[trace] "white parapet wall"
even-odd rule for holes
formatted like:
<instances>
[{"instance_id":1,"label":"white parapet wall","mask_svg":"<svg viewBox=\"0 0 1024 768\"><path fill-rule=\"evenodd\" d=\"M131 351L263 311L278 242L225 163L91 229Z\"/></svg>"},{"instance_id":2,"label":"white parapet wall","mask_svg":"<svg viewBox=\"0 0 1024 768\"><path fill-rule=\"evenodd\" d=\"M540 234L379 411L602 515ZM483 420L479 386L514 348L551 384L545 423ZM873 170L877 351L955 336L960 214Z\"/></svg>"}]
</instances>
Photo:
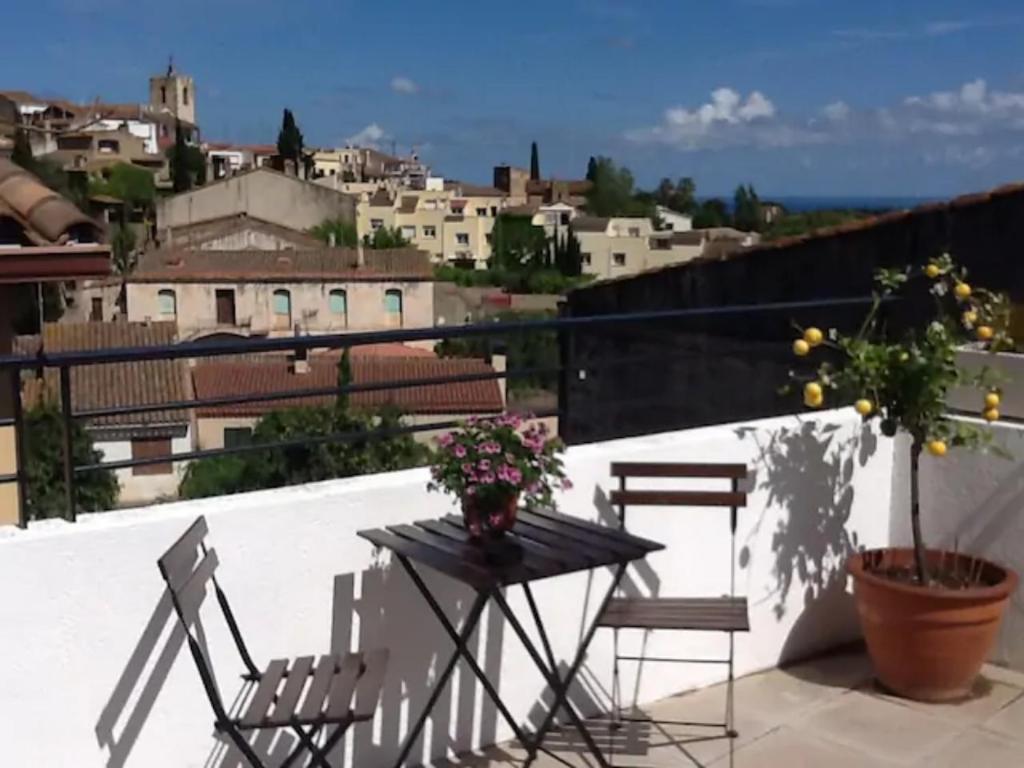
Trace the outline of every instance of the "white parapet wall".
<instances>
[{"instance_id":1,"label":"white parapet wall","mask_svg":"<svg viewBox=\"0 0 1024 768\"><path fill-rule=\"evenodd\" d=\"M213 734L212 714L156 568L156 559L198 515L205 515L221 562L219 576L257 661L382 644L392 648L392 662L375 724L352 729L347 738L345 764L366 768L391 765L405 733L453 648L401 569L355 534L362 529L437 517L455 511L448 498L425 492L425 469L83 517L76 525L51 520L24 531L0 528L0 764L14 766L136 766L170 768L242 765ZM607 502L610 461L746 461L753 470L748 507L740 512L736 554L736 592L750 598L752 631L737 640L737 673L748 673L858 638L857 624L842 570L843 556L857 547L885 545L889 539L893 456L892 442L864 429L850 410L648 436L570 449L566 465L576 487L558 498L562 512L612 524L615 512ZM632 594L718 595L730 592L729 512L718 509L637 509L629 518L630 529L668 547L630 570L625 586ZM490 610L471 646L519 721L537 725L545 709L544 684L510 628ZM467 670L461 669L428 726L422 753L436 755L509 738L510 733ZM603 570L552 579L534 585L558 660L566 665L611 576ZM723 679L724 667L645 665L638 681L630 671L623 684L642 703ZM221 692L230 703L241 689L240 664L213 600L205 602L202 625ZM588 714L606 707L611 680L611 632L599 631L572 697ZM727 646L722 636L662 633L647 643L648 655L722 656ZM453 621L466 613L471 594L438 574L427 577ZM280 758L293 737L283 732L275 742L261 738L259 748ZM528 628L532 627L520 590L510 589L509 600ZM641 637L623 635L624 650L639 649Z\"/></svg>"}]
</instances>

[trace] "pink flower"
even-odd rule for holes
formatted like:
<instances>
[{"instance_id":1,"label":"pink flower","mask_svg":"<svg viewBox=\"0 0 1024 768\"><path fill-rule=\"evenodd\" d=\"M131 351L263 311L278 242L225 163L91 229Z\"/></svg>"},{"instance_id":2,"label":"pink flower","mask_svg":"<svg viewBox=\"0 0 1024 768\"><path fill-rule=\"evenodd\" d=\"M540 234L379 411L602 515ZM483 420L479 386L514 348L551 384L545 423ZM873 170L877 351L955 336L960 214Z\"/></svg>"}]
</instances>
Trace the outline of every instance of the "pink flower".
<instances>
[{"instance_id":1,"label":"pink flower","mask_svg":"<svg viewBox=\"0 0 1024 768\"><path fill-rule=\"evenodd\" d=\"M453 449L454 455L458 458L464 458L467 454L466 448L460 444L456 444Z\"/></svg>"},{"instance_id":2,"label":"pink flower","mask_svg":"<svg viewBox=\"0 0 1024 768\"><path fill-rule=\"evenodd\" d=\"M536 494L540 491L542 486L540 482L532 482L527 488L527 492L530 494Z\"/></svg>"},{"instance_id":3,"label":"pink flower","mask_svg":"<svg viewBox=\"0 0 1024 768\"><path fill-rule=\"evenodd\" d=\"M467 475L470 475L474 473L474 468L472 464L468 463L463 463L461 466L462 472Z\"/></svg>"},{"instance_id":4,"label":"pink flower","mask_svg":"<svg viewBox=\"0 0 1024 768\"><path fill-rule=\"evenodd\" d=\"M563 490L571 490L574 486L570 479L564 478L561 482L561 486Z\"/></svg>"},{"instance_id":5,"label":"pink flower","mask_svg":"<svg viewBox=\"0 0 1024 768\"><path fill-rule=\"evenodd\" d=\"M520 470L514 467L508 467L506 481L512 484L519 484L522 480L522 474Z\"/></svg>"},{"instance_id":6,"label":"pink flower","mask_svg":"<svg viewBox=\"0 0 1024 768\"><path fill-rule=\"evenodd\" d=\"M467 496L472 496L476 495L477 491L476 487L471 485L467 487L465 493L466 491Z\"/></svg>"},{"instance_id":7,"label":"pink flower","mask_svg":"<svg viewBox=\"0 0 1024 768\"><path fill-rule=\"evenodd\" d=\"M481 453L493 455L501 452L501 447L496 441L488 441L481 444L479 448Z\"/></svg>"},{"instance_id":8,"label":"pink flower","mask_svg":"<svg viewBox=\"0 0 1024 768\"><path fill-rule=\"evenodd\" d=\"M485 472L491 469L491 461L487 459L481 459L478 463L478 469L483 472Z\"/></svg>"},{"instance_id":9,"label":"pink flower","mask_svg":"<svg viewBox=\"0 0 1024 768\"><path fill-rule=\"evenodd\" d=\"M487 473L482 474L479 479L481 484L489 485L494 483L496 479L494 473L490 472L485 472Z\"/></svg>"},{"instance_id":10,"label":"pink flower","mask_svg":"<svg viewBox=\"0 0 1024 768\"><path fill-rule=\"evenodd\" d=\"M454 442L454 437L453 433L446 433L437 437L436 440L437 444L441 447L447 447Z\"/></svg>"}]
</instances>

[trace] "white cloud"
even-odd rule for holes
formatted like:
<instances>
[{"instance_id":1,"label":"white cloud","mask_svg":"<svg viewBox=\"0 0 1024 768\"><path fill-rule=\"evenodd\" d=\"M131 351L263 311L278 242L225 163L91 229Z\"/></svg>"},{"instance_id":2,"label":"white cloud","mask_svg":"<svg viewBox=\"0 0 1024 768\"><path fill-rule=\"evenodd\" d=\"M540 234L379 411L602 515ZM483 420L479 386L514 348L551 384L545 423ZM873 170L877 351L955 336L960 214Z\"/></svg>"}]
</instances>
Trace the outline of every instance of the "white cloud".
<instances>
[{"instance_id":1,"label":"white cloud","mask_svg":"<svg viewBox=\"0 0 1024 768\"><path fill-rule=\"evenodd\" d=\"M371 123L355 134L346 139L346 143L360 147L377 148L382 140L387 139L387 134L382 127L375 123Z\"/></svg>"},{"instance_id":2,"label":"white cloud","mask_svg":"<svg viewBox=\"0 0 1024 768\"><path fill-rule=\"evenodd\" d=\"M413 95L419 92L419 85L409 78L404 76L396 76L391 80L390 87L393 92L404 95Z\"/></svg>"},{"instance_id":3,"label":"white cloud","mask_svg":"<svg viewBox=\"0 0 1024 768\"><path fill-rule=\"evenodd\" d=\"M822 112L826 119L832 122L837 123L846 121L849 117L851 113L850 107L843 101L839 100L825 106L822 110Z\"/></svg>"},{"instance_id":4,"label":"white cloud","mask_svg":"<svg viewBox=\"0 0 1024 768\"><path fill-rule=\"evenodd\" d=\"M710 101L692 109L682 106L667 108L659 125L629 131L626 135L627 139L636 143L666 144L687 150L752 143L768 146L788 146L801 141L800 131L797 127L777 122L777 110L773 102L759 91L753 91L745 98L733 88L721 87L712 92Z\"/></svg>"},{"instance_id":5,"label":"white cloud","mask_svg":"<svg viewBox=\"0 0 1024 768\"><path fill-rule=\"evenodd\" d=\"M903 126L912 133L949 136L976 135L1008 130L1018 130L1024 126L1024 92L1013 92L991 89L985 80L980 78L963 84L958 90L941 91L922 96L913 96L905 99L902 106Z\"/></svg>"}]
</instances>

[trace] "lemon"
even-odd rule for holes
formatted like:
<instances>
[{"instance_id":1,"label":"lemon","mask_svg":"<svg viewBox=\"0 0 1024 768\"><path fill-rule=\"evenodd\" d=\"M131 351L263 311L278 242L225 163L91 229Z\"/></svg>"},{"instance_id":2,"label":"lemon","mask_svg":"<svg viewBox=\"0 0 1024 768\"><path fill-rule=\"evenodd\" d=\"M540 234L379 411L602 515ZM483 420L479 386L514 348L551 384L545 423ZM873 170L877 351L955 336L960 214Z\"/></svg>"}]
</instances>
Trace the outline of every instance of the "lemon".
<instances>
[{"instance_id":1,"label":"lemon","mask_svg":"<svg viewBox=\"0 0 1024 768\"><path fill-rule=\"evenodd\" d=\"M798 339L793 342L793 352L796 356L801 357L806 356L809 352L811 347L809 343L803 339Z\"/></svg>"},{"instance_id":2,"label":"lemon","mask_svg":"<svg viewBox=\"0 0 1024 768\"><path fill-rule=\"evenodd\" d=\"M804 334L803 339L809 346L814 347L822 343L824 336L821 330L815 327L811 327L806 330Z\"/></svg>"},{"instance_id":3,"label":"lemon","mask_svg":"<svg viewBox=\"0 0 1024 768\"><path fill-rule=\"evenodd\" d=\"M970 310L963 313L962 319L965 325L969 326L973 326L977 323L978 315L976 311Z\"/></svg>"},{"instance_id":4,"label":"lemon","mask_svg":"<svg viewBox=\"0 0 1024 768\"><path fill-rule=\"evenodd\" d=\"M905 362L909 361L910 357L909 353L905 351L900 353L898 358L900 362Z\"/></svg>"},{"instance_id":5,"label":"lemon","mask_svg":"<svg viewBox=\"0 0 1024 768\"><path fill-rule=\"evenodd\" d=\"M994 331L992 327L985 325L978 327L976 331L977 336L980 340L985 341L991 340L994 336Z\"/></svg>"},{"instance_id":6,"label":"lemon","mask_svg":"<svg viewBox=\"0 0 1024 768\"><path fill-rule=\"evenodd\" d=\"M857 413L864 417L870 416L874 409L873 403L867 399L858 399L854 406Z\"/></svg>"},{"instance_id":7,"label":"lemon","mask_svg":"<svg viewBox=\"0 0 1024 768\"><path fill-rule=\"evenodd\" d=\"M941 440L933 440L928 443L927 447L930 454L937 457L945 456L947 452L947 444Z\"/></svg>"},{"instance_id":8,"label":"lemon","mask_svg":"<svg viewBox=\"0 0 1024 768\"><path fill-rule=\"evenodd\" d=\"M997 409L1001 402L1001 399L998 393L995 392L991 392L986 395L984 400L986 409Z\"/></svg>"},{"instance_id":9,"label":"lemon","mask_svg":"<svg viewBox=\"0 0 1024 768\"><path fill-rule=\"evenodd\" d=\"M959 299L964 300L971 296L971 288L969 284L962 282L958 282L955 288L955 294Z\"/></svg>"},{"instance_id":10,"label":"lemon","mask_svg":"<svg viewBox=\"0 0 1024 768\"><path fill-rule=\"evenodd\" d=\"M823 391L821 385L816 382L811 382L805 385L804 392L804 402L808 407L815 408L820 407L823 403Z\"/></svg>"},{"instance_id":11,"label":"lemon","mask_svg":"<svg viewBox=\"0 0 1024 768\"><path fill-rule=\"evenodd\" d=\"M941 275L941 270L938 265L932 263L927 265L925 269L925 273L929 278L934 279Z\"/></svg>"},{"instance_id":12,"label":"lemon","mask_svg":"<svg viewBox=\"0 0 1024 768\"><path fill-rule=\"evenodd\" d=\"M1000 411L996 408L988 408L983 412L983 416L985 420L989 422L993 422L998 421L1000 417Z\"/></svg>"}]
</instances>

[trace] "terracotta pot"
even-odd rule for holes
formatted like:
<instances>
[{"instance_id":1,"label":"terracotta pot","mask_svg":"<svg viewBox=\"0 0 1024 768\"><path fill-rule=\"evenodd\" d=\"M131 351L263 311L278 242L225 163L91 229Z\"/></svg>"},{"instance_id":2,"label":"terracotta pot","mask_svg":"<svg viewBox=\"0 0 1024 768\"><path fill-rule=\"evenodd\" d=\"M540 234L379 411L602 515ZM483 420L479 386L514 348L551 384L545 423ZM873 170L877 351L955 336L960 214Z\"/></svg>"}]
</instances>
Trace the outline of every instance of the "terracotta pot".
<instances>
[{"instance_id":1,"label":"terracotta pot","mask_svg":"<svg viewBox=\"0 0 1024 768\"><path fill-rule=\"evenodd\" d=\"M890 691L907 698L932 702L956 700L967 697L994 644L1005 608L1018 583L1018 575L1010 569L983 560L981 570L982 583L993 585L958 590L919 586L891 580L872 572L891 567L906 567L913 564L913 551L907 547L865 551L849 558L847 568L854 581L855 599L868 650L880 683ZM944 556L946 564L959 563L965 568L979 559L965 555L929 550L926 555L933 568Z\"/></svg>"},{"instance_id":2,"label":"terracotta pot","mask_svg":"<svg viewBox=\"0 0 1024 768\"><path fill-rule=\"evenodd\" d=\"M512 496L495 499L491 498L482 499L476 496L464 497L462 501L463 517L470 536L475 539L487 535L493 538L500 537L513 528L516 522L519 498L518 494Z\"/></svg>"}]
</instances>

